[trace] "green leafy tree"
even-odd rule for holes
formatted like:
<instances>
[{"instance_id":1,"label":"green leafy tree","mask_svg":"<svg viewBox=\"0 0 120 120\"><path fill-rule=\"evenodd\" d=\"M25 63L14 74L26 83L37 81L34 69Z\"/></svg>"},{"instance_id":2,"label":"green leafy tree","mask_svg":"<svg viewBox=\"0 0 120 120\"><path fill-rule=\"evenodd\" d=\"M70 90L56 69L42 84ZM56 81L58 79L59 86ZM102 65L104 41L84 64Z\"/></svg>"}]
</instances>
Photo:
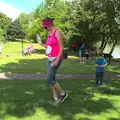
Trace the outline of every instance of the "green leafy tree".
<instances>
[{"instance_id":1,"label":"green leafy tree","mask_svg":"<svg viewBox=\"0 0 120 120\"><path fill-rule=\"evenodd\" d=\"M8 27L7 32L6 31L7 37L8 39L13 41L17 39L23 39L25 36L25 34L20 23L18 19L17 19L11 23Z\"/></svg>"},{"instance_id":2,"label":"green leafy tree","mask_svg":"<svg viewBox=\"0 0 120 120\"><path fill-rule=\"evenodd\" d=\"M110 54L111 54L116 43L118 43L119 39L119 35L120 29L119 31L120 25L120 16L119 18L120 12L120 1L116 0L79 0L73 0L73 1L71 4L71 14L72 22L74 26L73 32L73 36L71 37L75 38L75 36L77 36L76 38L78 42L82 39L84 40L89 48L93 48L93 45L96 45L96 42L101 42L101 44L100 49L104 49L107 43L112 44L114 45L112 46Z\"/></svg>"},{"instance_id":3,"label":"green leafy tree","mask_svg":"<svg viewBox=\"0 0 120 120\"><path fill-rule=\"evenodd\" d=\"M62 30L65 36L65 42L67 45L68 41L69 38L67 34L69 29L70 27L71 29L71 23L69 19L69 13L68 15L69 5L66 1L66 4L64 4L64 1L60 0L44 0L46 1L42 4L37 6L31 14L32 18L32 19L29 23L29 25L28 36L36 41L35 36L36 38L36 34L40 34L41 38L44 40L46 40L46 33L42 27L41 24L42 19L47 16L47 17L51 17L55 18L55 26Z\"/></svg>"},{"instance_id":4,"label":"green leafy tree","mask_svg":"<svg viewBox=\"0 0 120 120\"><path fill-rule=\"evenodd\" d=\"M11 22L11 19L1 12L0 13L0 40L6 39L5 38L6 30L8 26Z\"/></svg>"}]
</instances>

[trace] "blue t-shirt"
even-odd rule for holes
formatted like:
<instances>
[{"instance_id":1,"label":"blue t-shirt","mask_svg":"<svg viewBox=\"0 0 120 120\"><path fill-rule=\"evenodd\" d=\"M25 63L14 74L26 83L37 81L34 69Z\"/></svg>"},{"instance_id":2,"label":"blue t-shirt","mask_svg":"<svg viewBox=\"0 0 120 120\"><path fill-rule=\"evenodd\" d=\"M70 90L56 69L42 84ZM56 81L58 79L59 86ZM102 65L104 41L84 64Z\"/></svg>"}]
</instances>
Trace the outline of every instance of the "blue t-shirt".
<instances>
[{"instance_id":1,"label":"blue t-shirt","mask_svg":"<svg viewBox=\"0 0 120 120\"><path fill-rule=\"evenodd\" d=\"M96 60L96 64L99 65L106 65L107 63L106 59L102 57L101 58L97 58ZM104 72L104 67L102 67L96 66L96 72Z\"/></svg>"},{"instance_id":2,"label":"blue t-shirt","mask_svg":"<svg viewBox=\"0 0 120 120\"><path fill-rule=\"evenodd\" d=\"M81 50L84 49L85 49L85 44L83 42L80 48Z\"/></svg>"},{"instance_id":3,"label":"blue t-shirt","mask_svg":"<svg viewBox=\"0 0 120 120\"><path fill-rule=\"evenodd\" d=\"M79 50L82 54L85 54L85 44L83 42Z\"/></svg>"}]
</instances>

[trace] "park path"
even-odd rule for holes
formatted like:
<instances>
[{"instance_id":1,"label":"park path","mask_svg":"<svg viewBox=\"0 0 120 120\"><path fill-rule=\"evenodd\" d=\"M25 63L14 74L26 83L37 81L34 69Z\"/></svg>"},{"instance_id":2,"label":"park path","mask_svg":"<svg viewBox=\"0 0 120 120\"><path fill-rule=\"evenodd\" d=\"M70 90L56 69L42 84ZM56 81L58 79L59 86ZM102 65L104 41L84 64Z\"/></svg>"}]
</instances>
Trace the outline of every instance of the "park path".
<instances>
[{"instance_id":1,"label":"park path","mask_svg":"<svg viewBox=\"0 0 120 120\"><path fill-rule=\"evenodd\" d=\"M0 80L40 80L45 79L45 74L12 74L4 73L0 73ZM57 73L56 78L65 79L94 79L95 78L95 74L58 74ZM120 74L105 74L105 79L116 78L120 78Z\"/></svg>"},{"instance_id":2,"label":"park path","mask_svg":"<svg viewBox=\"0 0 120 120\"><path fill-rule=\"evenodd\" d=\"M0 73L0 80L40 80L45 79L45 74L25 74L27 73L23 74L15 74L11 73L13 74L5 73ZM94 79L95 78L95 74L89 74L83 73L85 74L58 74L57 73L56 78L65 79ZM120 73L116 74L110 73L109 74L105 74L105 76L103 76L107 79L114 78L120 78ZM111 62L111 64L116 65L120 65L120 62ZM72 59L71 57L71 60L78 60L79 62L79 58L74 58Z\"/></svg>"}]
</instances>

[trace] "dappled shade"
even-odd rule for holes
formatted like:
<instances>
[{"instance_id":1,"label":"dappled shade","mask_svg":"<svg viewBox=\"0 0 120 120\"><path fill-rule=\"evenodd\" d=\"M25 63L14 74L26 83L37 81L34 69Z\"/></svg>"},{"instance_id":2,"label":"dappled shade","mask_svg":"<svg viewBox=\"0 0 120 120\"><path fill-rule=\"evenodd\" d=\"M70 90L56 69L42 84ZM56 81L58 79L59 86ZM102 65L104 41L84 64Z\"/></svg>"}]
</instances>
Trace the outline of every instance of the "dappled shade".
<instances>
[{"instance_id":1,"label":"dappled shade","mask_svg":"<svg viewBox=\"0 0 120 120\"><path fill-rule=\"evenodd\" d=\"M45 81L32 80L30 81L24 80L18 81L12 80L14 81L0 81L0 91L1 95L0 99L1 113L1 118L4 119L7 115L10 119L12 117L18 119L16 118L21 118L25 120L29 119L30 118L34 118L36 119L41 118L41 120L48 120L54 118L54 120L77 120L81 119L90 120L98 116L102 118L104 118L102 116L107 119L107 118L111 118L110 111L114 113L116 110L116 114L119 113L118 106L113 102L117 101L116 102L118 101L117 97L119 98L120 94L120 90L119 87L120 83L120 79L106 80L106 86L102 88L98 87L98 88L94 86L94 80L89 80L86 79L82 80L69 80L69 84L64 80L60 80L61 84L63 84L65 87L69 95L68 99L63 103L57 106L53 106L48 103L49 99L51 98L50 87ZM113 95L111 91L115 91ZM107 117L108 113L110 115ZM113 118L115 117L113 114Z\"/></svg>"}]
</instances>

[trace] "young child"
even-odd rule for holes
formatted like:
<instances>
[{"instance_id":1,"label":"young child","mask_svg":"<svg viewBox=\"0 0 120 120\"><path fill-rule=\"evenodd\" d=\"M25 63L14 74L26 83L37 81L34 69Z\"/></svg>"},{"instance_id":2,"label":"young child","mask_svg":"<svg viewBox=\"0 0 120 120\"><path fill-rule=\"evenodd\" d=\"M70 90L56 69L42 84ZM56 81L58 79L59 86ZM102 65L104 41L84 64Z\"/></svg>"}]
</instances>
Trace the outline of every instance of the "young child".
<instances>
[{"instance_id":1,"label":"young child","mask_svg":"<svg viewBox=\"0 0 120 120\"><path fill-rule=\"evenodd\" d=\"M88 61L89 57L89 51L87 50L85 50L86 57L86 61Z\"/></svg>"},{"instance_id":2,"label":"young child","mask_svg":"<svg viewBox=\"0 0 120 120\"><path fill-rule=\"evenodd\" d=\"M31 42L28 46L27 50L29 51L29 55L32 55L33 49L33 44Z\"/></svg>"},{"instance_id":3,"label":"young child","mask_svg":"<svg viewBox=\"0 0 120 120\"><path fill-rule=\"evenodd\" d=\"M107 64L107 62L105 58L103 57L103 53L101 52L99 52L98 55L99 56L96 60L96 85L98 85L103 86L103 82L104 72L104 68Z\"/></svg>"}]
</instances>

